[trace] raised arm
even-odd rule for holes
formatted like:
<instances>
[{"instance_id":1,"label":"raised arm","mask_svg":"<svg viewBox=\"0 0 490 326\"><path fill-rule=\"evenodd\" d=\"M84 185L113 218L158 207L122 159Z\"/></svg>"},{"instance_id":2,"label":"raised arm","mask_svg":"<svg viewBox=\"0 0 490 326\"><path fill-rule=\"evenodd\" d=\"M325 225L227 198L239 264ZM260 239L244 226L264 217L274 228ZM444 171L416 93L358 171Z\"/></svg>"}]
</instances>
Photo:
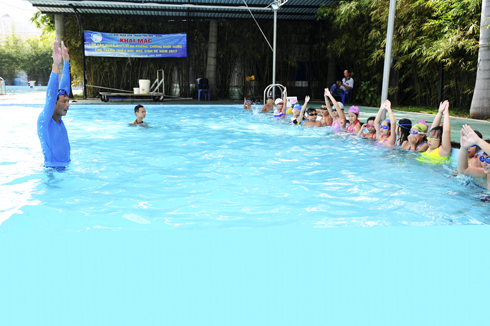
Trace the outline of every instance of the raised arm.
<instances>
[{"instance_id":1,"label":"raised arm","mask_svg":"<svg viewBox=\"0 0 490 326\"><path fill-rule=\"evenodd\" d=\"M451 138L450 136L451 128L449 110L449 103L446 99L443 104L444 123L443 128L441 148L439 152L442 156L446 156L450 155L451 151Z\"/></svg>"},{"instance_id":2,"label":"raised arm","mask_svg":"<svg viewBox=\"0 0 490 326\"><path fill-rule=\"evenodd\" d=\"M309 95L308 97L307 95L305 98L305 101L302 107L300 114L298 118L298 121L302 121L304 116L305 111L308 103L310 99Z\"/></svg>"},{"instance_id":3,"label":"raised arm","mask_svg":"<svg viewBox=\"0 0 490 326\"><path fill-rule=\"evenodd\" d=\"M391 106L391 102L388 100L387 99L384 103L389 115L390 122L391 126L390 136L388 140L389 143L391 143L391 145L394 145L396 141L396 119L392 111Z\"/></svg>"},{"instance_id":4,"label":"raised arm","mask_svg":"<svg viewBox=\"0 0 490 326\"><path fill-rule=\"evenodd\" d=\"M38 129L42 126L47 126L52 118L55 108L57 98L57 94L59 85L58 68L61 62L62 58L61 51L58 41L54 41L53 44L53 54L52 52L53 60L52 71L50 75L46 95L46 103L44 108L39 117L38 122Z\"/></svg>"},{"instance_id":5,"label":"raised arm","mask_svg":"<svg viewBox=\"0 0 490 326\"><path fill-rule=\"evenodd\" d=\"M380 129L381 117L382 113L385 109L384 107L384 103L383 103L380 108L375 119L374 124L376 131L376 138L378 139L381 135Z\"/></svg>"},{"instance_id":6,"label":"raised arm","mask_svg":"<svg viewBox=\"0 0 490 326\"><path fill-rule=\"evenodd\" d=\"M333 119L333 114L332 109L330 103L328 99L330 94L330 92L328 88L325 88L325 92L324 95L325 99L325 103L327 107L327 109L331 118Z\"/></svg>"},{"instance_id":7,"label":"raised arm","mask_svg":"<svg viewBox=\"0 0 490 326\"><path fill-rule=\"evenodd\" d=\"M459 173L465 174L473 177L482 178L486 177L485 172L484 174L480 168L468 167L468 160L467 151L471 146L476 144L482 148L485 152L490 151L490 145L484 141L473 131L471 127L467 125L463 125L461 132L461 136L460 141L461 146L458 158L458 164L457 168Z\"/></svg>"},{"instance_id":8,"label":"raised arm","mask_svg":"<svg viewBox=\"0 0 490 326\"><path fill-rule=\"evenodd\" d=\"M61 79L60 88L61 89L65 90L67 95L69 96L70 94L70 81L70 64L69 60L70 60L67 48L65 46L63 40L61 43L61 51L64 62L63 70Z\"/></svg>"},{"instance_id":9,"label":"raised arm","mask_svg":"<svg viewBox=\"0 0 490 326\"><path fill-rule=\"evenodd\" d=\"M285 87L283 94L284 95L283 97L284 105L283 103L282 113L285 114L286 114L287 110L287 88Z\"/></svg>"},{"instance_id":10,"label":"raised arm","mask_svg":"<svg viewBox=\"0 0 490 326\"><path fill-rule=\"evenodd\" d=\"M445 101L445 102L441 102L439 108L438 112L435 117L430 129L429 132L435 127L441 126L440 125L442 119L443 113L445 106L445 104L443 104L448 101Z\"/></svg>"}]
</instances>

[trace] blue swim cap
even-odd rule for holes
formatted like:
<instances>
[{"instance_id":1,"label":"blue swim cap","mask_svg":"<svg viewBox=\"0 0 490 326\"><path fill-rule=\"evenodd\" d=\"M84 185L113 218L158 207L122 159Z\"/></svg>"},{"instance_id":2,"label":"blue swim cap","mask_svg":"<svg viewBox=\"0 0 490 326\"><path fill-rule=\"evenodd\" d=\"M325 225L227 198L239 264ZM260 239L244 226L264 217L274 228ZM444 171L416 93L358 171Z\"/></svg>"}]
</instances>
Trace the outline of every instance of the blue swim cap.
<instances>
[{"instance_id":1,"label":"blue swim cap","mask_svg":"<svg viewBox=\"0 0 490 326\"><path fill-rule=\"evenodd\" d=\"M294 105L293 108L294 109L301 110L302 109L301 105L299 105L298 103Z\"/></svg>"}]
</instances>

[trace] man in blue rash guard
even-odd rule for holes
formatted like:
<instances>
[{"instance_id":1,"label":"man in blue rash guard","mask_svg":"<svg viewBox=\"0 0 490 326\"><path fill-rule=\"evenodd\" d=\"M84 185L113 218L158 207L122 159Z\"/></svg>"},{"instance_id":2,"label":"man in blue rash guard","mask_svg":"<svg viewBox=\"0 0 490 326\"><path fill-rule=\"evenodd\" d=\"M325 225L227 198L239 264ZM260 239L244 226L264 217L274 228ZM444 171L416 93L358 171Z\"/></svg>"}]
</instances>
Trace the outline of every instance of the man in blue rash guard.
<instances>
[{"instance_id":1,"label":"man in blue rash guard","mask_svg":"<svg viewBox=\"0 0 490 326\"><path fill-rule=\"evenodd\" d=\"M61 117L66 115L69 108L70 76L69 69L69 57L67 49L62 40L60 49L58 41L54 41L53 46L53 63L48 85L45 107L38 117L37 128L38 136L40 140L46 167L61 167L65 166L71 161L70 156L70 146L67 131ZM58 88L58 67L61 63L62 58L64 61L64 65L62 74L61 83Z\"/></svg>"}]
</instances>

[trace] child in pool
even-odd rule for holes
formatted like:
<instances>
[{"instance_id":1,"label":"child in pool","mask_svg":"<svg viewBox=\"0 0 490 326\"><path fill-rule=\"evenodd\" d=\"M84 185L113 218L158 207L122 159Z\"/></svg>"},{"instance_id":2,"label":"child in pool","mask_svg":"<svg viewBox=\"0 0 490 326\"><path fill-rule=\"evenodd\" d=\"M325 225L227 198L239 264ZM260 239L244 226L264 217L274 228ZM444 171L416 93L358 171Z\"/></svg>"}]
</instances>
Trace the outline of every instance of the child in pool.
<instances>
[{"instance_id":1,"label":"child in pool","mask_svg":"<svg viewBox=\"0 0 490 326\"><path fill-rule=\"evenodd\" d=\"M332 123L331 128L332 132L339 132L345 130L346 120L345 115L343 111L343 104L336 101L330 92L328 88L325 88L325 102L329 113L332 119ZM334 104L334 108L331 108L330 101Z\"/></svg>"},{"instance_id":2,"label":"child in pool","mask_svg":"<svg viewBox=\"0 0 490 326\"><path fill-rule=\"evenodd\" d=\"M481 139L472 129L469 125L463 125L461 132L461 139L460 141L461 147L458 158L458 172L472 177L479 178L485 178L487 182L487 188L490 188L490 143ZM468 150L472 145L476 145L480 147L483 151L482 155L479 158L481 164L481 168L468 166L468 156L467 154Z\"/></svg>"},{"instance_id":3,"label":"child in pool","mask_svg":"<svg viewBox=\"0 0 490 326\"><path fill-rule=\"evenodd\" d=\"M395 146L401 147L402 144L407 140L409 135L410 135L410 131L412 127L412 123L411 120L407 119L401 119L397 122L396 135L396 139Z\"/></svg>"},{"instance_id":4,"label":"child in pool","mask_svg":"<svg viewBox=\"0 0 490 326\"><path fill-rule=\"evenodd\" d=\"M298 102L294 105L292 110L293 116L290 120L290 123L296 125L300 125L303 120L304 115L306 108L307 105L310 99L310 97L306 95L304 105L301 107Z\"/></svg>"},{"instance_id":5,"label":"child in pool","mask_svg":"<svg viewBox=\"0 0 490 326\"><path fill-rule=\"evenodd\" d=\"M308 120L305 122L304 122L303 126L318 127L322 127L322 125L321 120L317 120L317 116L318 116L317 112L315 108L309 108L307 111L307 116Z\"/></svg>"},{"instance_id":6,"label":"child in pool","mask_svg":"<svg viewBox=\"0 0 490 326\"><path fill-rule=\"evenodd\" d=\"M376 138L376 130L374 125L375 117L369 117L366 124L363 124L357 135L357 137L361 137L362 136L364 138L372 139ZM364 133L365 128L366 129L369 131L366 133Z\"/></svg>"},{"instance_id":7,"label":"child in pool","mask_svg":"<svg viewBox=\"0 0 490 326\"><path fill-rule=\"evenodd\" d=\"M358 133L361 129L361 124L358 118L360 111L359 113L359 108L356 106L351 106L348 111L348 116L349 124L346 129L345 131L348 132L353 132Z\"/></svg>"},{"instance_id":8,"label":"child in pool","mask_svg":"<svg viewBox=\"0 0 490 326\"><path fill-rule=\"evenodd\" d=\"M287 91L285 87L283 94L283 99L278 98L277 100L276 98L276 103L277 107L273 114L274 117L279 118L285 118L286 116Z\"/></svg>"},{"instance_id":9,"label":"child in pool","mask_svg":"<svg viewBox=\"0 0 490 326\"><path fill-rule=\"evenodd\" d=\"M375 120L374 124L376 131L376 138L378 141L378 145L386 146L391 147L395 144L396 138L396 119L392 111L391 107L391 103L389 100L385 100L379 110ZM389 119L387 119L380 123L382 112L386 109L389 115Z\"/></svg>"},{"instance_id":10,"label":"child in pool","mask_svg":"<svg viewBox=\"0 0 490 326\"><path fill-rule=\"evenodd\" d=\"M431 127L428 139L428 147L427 151L421 153L424 157L428 159L434 163L443 163L448 160L451 154L451 141L450 134L451 128L449 112L449 102L446 100L440 104L439 111L436 116ZM444 115L444 125L440 127L440 123L443 115Z\"/></svg>"},{"instance_id":11,"label":"child in pool","mask_svg":"<svg viewBox=\"0 0 490 326\"><path fill-rule=\"evenodd\" d=\"M411 127L410 134L405 142L403 142L401 148L403 150L409 150L413 152L425 152L428 148L427 140L426 135L428 128L428 126L426 122L422 120Z\"/></svg>"},{"instance_id":12,"label":"child in pool","mask_svg":"<svg viewBox=\"0 0 490 326\"><path fill-rule=\"evenodd\" d=\"M331 126L333 121L333 120L329 113L326 105L322 105L321 108L321 112L322 116L320 120L322 124L322 126Z\"/></svg>"}]
</instances>

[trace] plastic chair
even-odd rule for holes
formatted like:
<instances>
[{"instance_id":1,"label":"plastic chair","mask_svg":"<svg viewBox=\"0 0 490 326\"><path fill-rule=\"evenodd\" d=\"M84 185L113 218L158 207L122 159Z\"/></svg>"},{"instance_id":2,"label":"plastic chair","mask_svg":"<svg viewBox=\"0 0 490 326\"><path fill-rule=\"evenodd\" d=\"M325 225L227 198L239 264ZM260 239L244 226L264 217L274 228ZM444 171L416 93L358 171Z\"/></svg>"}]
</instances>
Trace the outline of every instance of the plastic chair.
<instances>
[{"instance_id":1,"label":"plastic chair","mask_svg":"<svg viewBox=\"0 0 490 326\"><path fill-rule=\"evenodd\" d=\"M207 89L198 89L198 101L200 101L201 96L200 96L202 91L204 94L204 101L210 101L209 96L209 90Z\"/></svg>"},{"instance_id":2,"label":"plastic chair","mask_svg":"<svg viewBox=\"0 0 490 326\"><path fill-rule=\"evenodd\" d=\"M350 92L350 90L346 90L343 94L335 94L332 96L337 97L341 97L342 104L345 105L345 98L347 95L348 105L350 105L350 101L348 93Z\"/></svg>"}]
</instances>

